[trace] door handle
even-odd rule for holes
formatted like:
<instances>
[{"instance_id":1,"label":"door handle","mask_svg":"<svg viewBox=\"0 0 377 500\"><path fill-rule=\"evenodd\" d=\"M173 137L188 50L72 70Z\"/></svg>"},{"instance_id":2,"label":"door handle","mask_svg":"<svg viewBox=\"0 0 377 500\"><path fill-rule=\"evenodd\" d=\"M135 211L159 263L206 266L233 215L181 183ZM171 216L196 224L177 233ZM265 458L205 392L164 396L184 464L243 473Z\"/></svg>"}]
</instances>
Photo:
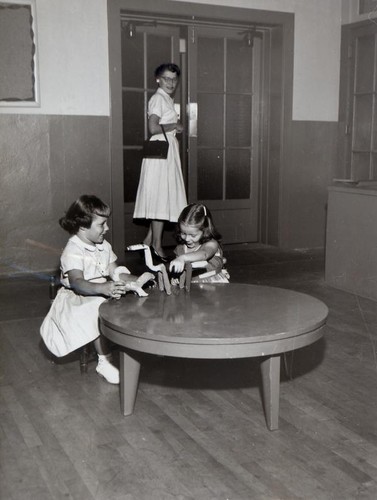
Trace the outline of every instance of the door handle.
<instances>
[{"instance_id":1,"label":"door handle","mask_svg":"<svg viewBox=\"0 0 377 500\"><path fill-rule=\"evenodd\" d=\"M196 103L189 103L187 106L187 112L189 128L189 137L197 137L197 131L198 109L198 104Z\"/></svg>"}]
</instances>

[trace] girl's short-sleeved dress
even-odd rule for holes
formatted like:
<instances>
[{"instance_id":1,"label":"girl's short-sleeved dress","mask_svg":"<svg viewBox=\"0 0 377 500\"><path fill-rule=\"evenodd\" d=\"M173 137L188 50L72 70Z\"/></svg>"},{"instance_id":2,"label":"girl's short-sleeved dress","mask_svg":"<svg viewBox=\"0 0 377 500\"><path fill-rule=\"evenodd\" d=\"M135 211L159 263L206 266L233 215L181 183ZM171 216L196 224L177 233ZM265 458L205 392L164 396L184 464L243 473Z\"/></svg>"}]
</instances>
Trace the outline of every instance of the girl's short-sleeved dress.
<instances>
[{"instance_id":1,"label":"girl's short-sleeved dress","mask_svg":"<svg viewBox=\"0 0 377 500\"><path fill-rule=\"evenodd\" d=\"M229 283L230 275L225 267L226 260L223 255L223 251L220 245L217 251L214 256L209 259L205 268L205 270L200 270L196 269L196 274L192 278L191 283ZM200 251L201 245L193 250L189 249L185 244L181 244L175 248L175 253L177 256L192 252L193 251Z\"/></svg>"},{"instance_id":2,"label":"girl's short-sleeved dress","mask_svg":"<svg viewBox=\"0 0 377 500\"><path fill-rule=\"evenodd\" d=\"M75 235L70 238L61 256L61 281L62 285L41 326L40 333L48 349L55 355L59 357L63 356L94 340L100 335L98 313L99 305L107 299L101 296L83 296L70 289L68 277L68 271L75 269L82 271L85 279L89 281L98 283L105 282L109 273L109 265L117 260L110 244L105 239L102 244L92 245L87 244Z\"/></svg>"},{"instance_id":3,"label":"girl's short-sleeved dress","mask_svg":"<svg viewBox=\"0 0 377 500\"><path fill-rule=\"evenodd\" d=\"M166 133L169 143L169 147L167 159L153 159L149 158L143 159L136 199L133 217L157 220L167 220L176 223L182 210L187 204L185 189L181 167L178 143L174 131ZM155 115L160 117L159 124L176 123L178 119L173 100L166 92L159 88L151 98L148 104L148 116ZM152 136L150 140L165 140L163 133Z\"/></svg>"}]
</instances>

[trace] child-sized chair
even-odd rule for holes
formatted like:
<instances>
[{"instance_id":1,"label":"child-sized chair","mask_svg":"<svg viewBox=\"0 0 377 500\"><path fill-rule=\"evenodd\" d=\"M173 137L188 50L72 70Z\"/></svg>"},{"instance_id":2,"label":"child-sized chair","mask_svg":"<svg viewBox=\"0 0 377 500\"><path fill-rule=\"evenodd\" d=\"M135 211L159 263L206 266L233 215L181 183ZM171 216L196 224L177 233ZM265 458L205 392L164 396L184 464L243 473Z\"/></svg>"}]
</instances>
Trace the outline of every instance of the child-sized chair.
<instances>
[{"instance_id":1,"label":"child-sized chair","mask_svg":"<svg viewBox=\"0 0 377 500\"><path fill-rule=\"evenodd\" d=\"M96 360L95 352L93 346L92 342L91 342L78 349L79 353L79 363L81 375L87 373L88 369L88 362ZM56 297L58 291L61 286L59 278L54 275L50 276L49 290L50 304L52 304Z\"/></svg>"},{"instance_id":2,"label":"child-sized chair","mask_svg":"<svg viewBox=\"0 0 377 500\"><path fill-rule=\"evenodd\" d=\"M79 364L80 362L80 370L81 374L83 374L87 373L88 369L88 363L91 361L95 361L97 358L94 348L92 343L90 343L85 345L79 349L80 357Z\"/></svg>"}]
</instances>

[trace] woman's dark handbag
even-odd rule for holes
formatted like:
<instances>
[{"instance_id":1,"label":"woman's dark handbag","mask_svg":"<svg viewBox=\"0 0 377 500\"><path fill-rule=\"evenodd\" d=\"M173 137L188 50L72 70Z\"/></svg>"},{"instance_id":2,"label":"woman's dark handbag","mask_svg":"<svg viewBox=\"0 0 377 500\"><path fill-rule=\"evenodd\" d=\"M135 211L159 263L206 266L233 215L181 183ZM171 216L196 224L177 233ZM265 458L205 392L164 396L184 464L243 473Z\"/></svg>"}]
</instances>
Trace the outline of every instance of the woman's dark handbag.
<instances>
[{"instance_id":1,"label":"woman's dark handbag","mask_svg":"<svg viewBox=\"0 0 377 500\"><path fill-rule=\"evenodd\" d=\"M168 141L163 125L160 125L162 129L165 139L165 141L156 140L150 141L144 141L142 153L143 158L165 159L167 158L169 145Z\"/></svg>"}]
</instances>

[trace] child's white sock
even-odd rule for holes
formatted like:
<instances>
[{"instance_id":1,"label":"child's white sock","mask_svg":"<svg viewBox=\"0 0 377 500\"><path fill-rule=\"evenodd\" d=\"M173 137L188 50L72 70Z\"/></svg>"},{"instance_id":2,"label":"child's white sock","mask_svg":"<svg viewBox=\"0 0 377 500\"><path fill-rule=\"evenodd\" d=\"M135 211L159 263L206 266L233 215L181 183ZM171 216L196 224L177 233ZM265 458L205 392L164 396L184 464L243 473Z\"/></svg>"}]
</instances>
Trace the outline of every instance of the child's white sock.
<instances>
[{"instance_id":1,"label":"child's white sock","mask_svg":"<svg viewBox=\"0 0 377 500\"><path fill-rule=\"evenodd\" d=\"M96 369L97 373L110 383L115 384L119 384L119 370L115 366L111 364L110 359L111 361L111 354L103 355L98 354L98 363Z\"/></svg>"},{"instance_id":2,"label":"child's white sock","mask_svg":"<svg viewBox=\"0 0 377 500\"><path fill-rule=\"evenodd\" d=\"M111 354L101 355L102 354L97 354L98 358L98 360L99 362L106 361L106 360L109 361L112 359L112 354L110 353Z\"/></svg>"}]
</instances>

